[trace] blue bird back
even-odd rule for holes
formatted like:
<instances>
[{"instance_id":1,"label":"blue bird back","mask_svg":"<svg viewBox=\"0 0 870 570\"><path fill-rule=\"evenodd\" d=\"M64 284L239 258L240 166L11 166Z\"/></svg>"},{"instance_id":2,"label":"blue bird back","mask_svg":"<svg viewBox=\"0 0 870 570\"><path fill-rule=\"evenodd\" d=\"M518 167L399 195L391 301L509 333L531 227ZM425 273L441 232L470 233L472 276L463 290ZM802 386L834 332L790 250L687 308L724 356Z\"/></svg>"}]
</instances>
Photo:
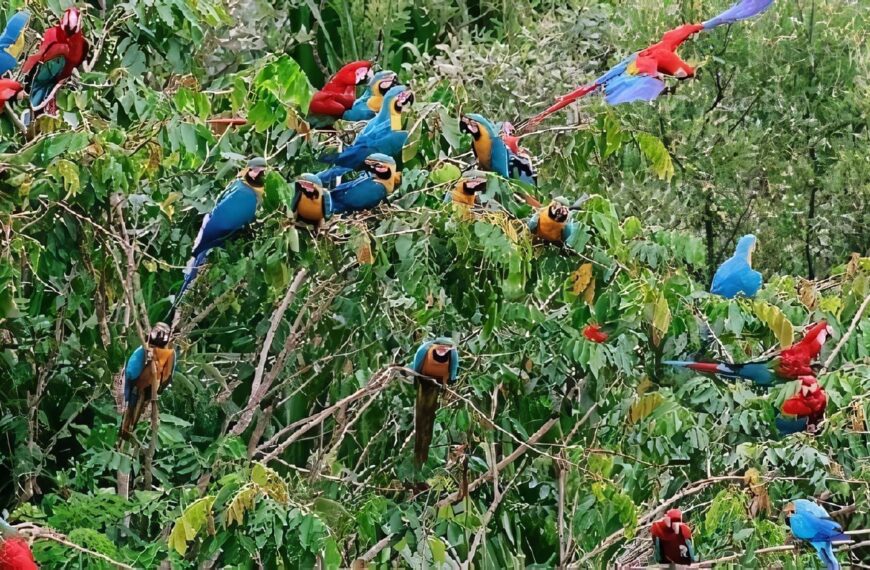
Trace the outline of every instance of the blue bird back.
<instances>
[{"instance_id":1,"label":"blue bird back","mask_svg":"<svg viewBox=\"0 0 870 570\"><path fill-rule=\"evenodd\" d=\"M375 207L387 198L387 192L385 187L373 179L371 175L366 174L356 179L340 185L331 191L332 205L334 213L339 213L371 209Z\"/></svg>"}]
</instances>

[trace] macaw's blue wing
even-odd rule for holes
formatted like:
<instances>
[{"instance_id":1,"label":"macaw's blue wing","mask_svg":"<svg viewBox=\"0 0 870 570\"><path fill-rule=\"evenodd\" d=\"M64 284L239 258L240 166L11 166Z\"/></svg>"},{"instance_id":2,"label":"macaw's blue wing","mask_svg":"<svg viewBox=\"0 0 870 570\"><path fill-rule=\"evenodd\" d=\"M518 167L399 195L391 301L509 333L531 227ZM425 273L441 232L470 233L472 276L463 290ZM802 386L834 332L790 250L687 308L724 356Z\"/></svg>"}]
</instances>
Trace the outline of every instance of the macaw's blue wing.
<instances>
[{"instance_id":1,"label":"macaw's blue wing","mask_svg":"<svg viewBox=\"0 0 870 570\"><path fill-rule=\"evenodd\" d=\"M367 121L373 119L375 116L375 112L370 109L368 105L368 102L371 96L368 89L362 96L355 100L355 101L351 108L344 113L342 119L349 121Z\"/></svg>"},{"instance_id":2,"label":"macaw's blue wing","mask_svg":"<svg viewBox=\"0 0 870 570\"><path fill-rule=\"evenodd\" d=\"M140 346L132 353L128 360L125 368L124 397L128 404L135 404L136 393L133 389L136 381L144 370L146 357L144 349Z\"/></svg>"},{"instance_id":3,"label":"macaw's blue wing","mask_svg":"<svg viewBox=\"0 0 870 570\"><path fill-rule=\"evenodd\" d=\"M665 88L664 82L655 77L644 75L632 75L625 73L608 80L604 85L605 100L608 104L613 105L637 101L654 101Z\"/></svg>"},{"instance_id":4,"label":"macaw's blue wing","mask_svg":"<svg viewBox=\"0 0 870 570\"><path fill-rule=\"evenodd\" d=\"M206 215L194 245L193 256L221 245L230 236L255 220L258 203L256 192L240 180L236 180L230 187L219 199L212 212Z\"/></svg>"},{"instance_id":5,"label":"macaw's blue wing","mask_svg":"<svg viewBox=\"0 0 870 570\"><path fill-rule=\"evenodd\" d=\"M459 364L459 359L458 350L454 348L450 353L450 374L449 381L451 384L455 382L457 378L458 374Z\"/></svg>"},{"instance_id":6,"label":"macaw's blue wing","mask_svg":"<svg viewBox=\"0 0 870 570\"><path fill-rule=\"evenodd\" d=\"M809 501L801 500L799 501L809 503L816 509L819 509L824 516L817 515L812 512L803 511L799 508L797 508L795 513L791 516L789 524L795 537L804 540L812 542L829 542L839 540L849 540L849 537L843 533L841 525L833 520L824 510ZM796 507L798 507L797 501L795 501Z\"/></svg>"},{"instance_id":7,"label":"macaw's blue wing","mask_svg":"<svg viewBox=\"0 0 870 570\"><path fill-rule=\"evenodd\" d=\"M320 179L321 183L325 188L329 189L334 187L338 178L352 171L352 169L340 166L336 166L320 172L315 175Z\"/></svg>"},{"instance_id":8,"label":"macaw's blue wing","mask_svg":"<svg viewBox=\"0 0 870 570\"><path fill-rule=\"evenodd\" d=\"M747 19L763 13L773 4L773 0L740 0L733 5L727 10L702 24L705 30Z\"/></svg>"},{"instance_id":9,"label":"macaw's blue wing","mask_svg":"<svg viewBox=\"0 0 870 570\"><path fill-rule=\"evenodd\" d=\"M58 83L57 77L60 75L66 64L66 59L61 55L39 65L36 71L30 86L29 97L31 105L35 108L40 106L47 100Z\"/></svg>"},{"instance_id":10,"label":"macaw's blue wing","mask_svg":"<svg viewBox=\"0 0 870 570\"><path fill-rule=\"evenodd\" d=\"M422 373L423 366L428 352L434 341L427 341L420 346L416 352L411 368L418 373Z\"/></svg>"},{"instance_id":11,"label":"macaw's blue wing","mask_svg":"<svg viewBox=\"0 0 870 570\"><path fill-rule=\"evenodd\" d=\"M322 204L323 220L329 220L332 216L334 212L334 207L330 191L324 190L322 197Z\"/></svg>"},{"instance_id":12,"label":"macaw's blue wing","mask_svg":"<svg viewBox=\"0 0 870 570\"><path fill-rule=\"evenodd\" d=\"M576 224L569 222L564 225L561 233L562 241L567 244L568 241L571 237L576 229Z\"/></svg>"},{"instance_id":13,"label":"macaw's blue wing","mask_svg":"<svg viewBox=\"0 0 870 570\"><path fill-rule=\"evenodd\" d=\"M628 67L637 57L637 53L634 53L626 58L595 80L594 84L601 86L614 79L625 74Z\"/></svg>"},{"instance_id":14,"label":"macaw's blue wing","mask_svg":"<svg viewBox=\"0 0 870 570\"><path fill-rule=\"evenodd\" d=\"M527 222L528 229L532 232L536 232L539 224L539 214L535 213Z\"/></svg>"},{"instance_id":15,"label":"macaw's blue wing","mask_svg":"<svg viewBox=\"0 0 870 570\"><path fill-rule=\"evenodd\" d=\"M368 175L364 175L356 179L340 185L331 192L332 206L334 213L341 213L365 210L374 208L387 198L386 188L374 180Z\"/></svg>"},{"instance_id":16,"label":"macaw's blue wing","mask_svg":"<svg viewBox=\"0 0 870 570\"><path fill-rule=\"evenodd\" d=\"M762 285L763 279L760 273L753 270L749 264L743 259L732 257L722 264L715 273L711 286L711 293L727 298L733 298L742 293L746 297L753 298Z\"/></svg>"},{"instance_id":17,"label":"macaw's blue wing","mask_svg":"<svg viewBox=\"0 0 870 570\"><path fill-rule=\"evenodd\" d=\"M800 433L805 431L808 423L808 419L804 417L789 417L780 415L775 418L775 424L778 431L781 435L788 435L796 433Z\"/></svg>"},{"instance_id":18,"label":"macaw's blue wing","mask_svg":"<svg viewBox=\"0 0 870 570\"><path fill-rule=\"evenodd\" d=\"M20 11L13 15L9 20L0 38L0 74L3 74L15 68L24 46L24 32L30 17L29 11Z\"/></svg>"}]
</instances>

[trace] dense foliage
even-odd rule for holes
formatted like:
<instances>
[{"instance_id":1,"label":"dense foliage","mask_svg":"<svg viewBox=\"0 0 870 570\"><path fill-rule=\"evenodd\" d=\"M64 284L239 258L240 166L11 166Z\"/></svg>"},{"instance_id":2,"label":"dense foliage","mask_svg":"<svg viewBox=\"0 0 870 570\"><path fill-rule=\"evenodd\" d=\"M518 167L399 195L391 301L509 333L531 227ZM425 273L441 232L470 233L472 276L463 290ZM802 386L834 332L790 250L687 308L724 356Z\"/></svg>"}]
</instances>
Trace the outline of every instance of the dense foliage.
<instances>
[{"instance_id":1,"label":"dense foliage","mask_svg":"<svg viewBox=\"0 0 870 570\"><path fill-rule=\"evenodd\" d=\"M478 111L495 120L523 118L678 22L699 20L725 3L485 2L164 0L107 2L88 7L85 31L96 52L92 65L59 94L62 120L43 118L25 135L0 116L0 450L0 502L14 522L54 529L91 554L48 539L35 542L36 558L45 568L114 567L94 552L136 568L346 567L355 561L414 568L470 563L481 568L592 566L648 559L648 525L673 503L686 510L702 560L734 555L741 566L817 567L812 549L755 555L755 549L785 544L788 533L778 509L793 497L821 497L848 530L870 528L870 477L866 417L870 404L870 271L868 121L867 9L847 0L778 3L758 21L708 34L683 47L686 59L703 63L699 76L651 105L608 107L590 98L523 142L540 161L541 188L521 188L492 176L486 191L487 210L473 217L443 202L471 148L458 131L458 113ZM301 121L315 87L344 61L374 56L416 91L401 187L388 205L368 214L337 219L316 236L290 218L293 178L322 168L316 157L353 133L309 133ZM124 361L150 327L166 315L204 212L251 155L267 156L271 170L257 223L212 256L181 309L176 342L182 357L171 387L161 395L153 463L148 460L152 426L141 421L134 445L117 450L117 388ZM748 360L797 339L806 325L826 318L836 332L819 357L830 402L822 432L779 438L773 426L775 408L794 388L787 384L767 391L666 370L660 361L688 355ZM411 463L414 388L402 372L422 339L450 335L460 344L461 380L443 395L429 462L418 472ZM522 223L531 208L513 199L516 191L574 199L588 192L570 249L534 244ZM712 272L745 232L758 235L761 246L755 262L767 281L756 299L728 301L705 293ZM65 0L33 1L29 48L69 3ZM618 325L620 333L604 345L588 341L580 331L589 322ZM249 125L213 132L206 119L242 115ZM839 555L867 561L866 546Z\"/></svg>"}]
</instances>

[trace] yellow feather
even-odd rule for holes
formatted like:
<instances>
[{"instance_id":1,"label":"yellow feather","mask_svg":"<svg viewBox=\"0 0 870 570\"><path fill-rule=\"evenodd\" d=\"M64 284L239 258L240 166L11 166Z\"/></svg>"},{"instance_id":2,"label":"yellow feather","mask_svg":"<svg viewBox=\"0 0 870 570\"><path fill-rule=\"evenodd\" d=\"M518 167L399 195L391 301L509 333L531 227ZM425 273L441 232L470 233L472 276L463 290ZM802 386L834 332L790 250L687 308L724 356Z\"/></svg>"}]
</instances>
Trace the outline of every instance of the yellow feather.
<instances>
[{"instance_id":1,"label":"yellow feather","mask_svg":"<svg viewBox=\"0 0 870 570\"><path fill-rule=\"evenodd\" d=\"M22 32L14 43L5 50L13 57L17 59L20 55L24 48L25 43L25 39L24 34L22 29Z\"/></svg>"}]
</instances>

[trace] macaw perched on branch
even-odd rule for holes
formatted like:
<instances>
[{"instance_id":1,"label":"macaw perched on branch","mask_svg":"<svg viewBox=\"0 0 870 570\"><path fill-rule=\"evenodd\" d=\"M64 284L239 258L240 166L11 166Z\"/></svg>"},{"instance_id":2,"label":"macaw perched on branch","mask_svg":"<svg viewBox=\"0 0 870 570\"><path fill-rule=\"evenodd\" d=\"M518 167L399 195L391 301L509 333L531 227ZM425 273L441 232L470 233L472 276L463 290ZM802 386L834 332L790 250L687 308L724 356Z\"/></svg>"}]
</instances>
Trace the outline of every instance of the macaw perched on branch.
<instances>
[{"instance_id":1,"label":"macaw perched on branch","mask_svg":"<svg viewBox=\"0 0 870 570\"><path fill-rule=\"evenodd\" d=\"M499 132L491 122L479 114L468 114L460 117L460 131L472 136L472 150L477 160L479 169L496 173L505 178L509 178L509 166L507 146L500 136Z\"/></svg>"},{"instance_id":2,"label":"macaw perched on branch","mask_svg":"<svg viewBox=\"0 0 870 570\"><path fill-rule=\"evenodd\" d=\"M748 298L753 298L761 287L763 279L760 273L752 269L752 254L758 244L755 235L749 234L740 238L733 256L724 262L717 270L713 278L711 289L711 293L730 299L742 294Z\"/></svg>"},{"instance_id":3,"label":"macaw perched on branch","mask_svg":"<svg viewBox=\"0 0 870 570\"><path fill-rule=\"evenodd\" d=\"M676 52L680 45L696 33L750 18L763 13L771 6L774 0L740 0L726 11L701 24L684 24L664 34L660 42L629 56L592 83L558 98L556 103L528 121L523 128L527 129L538 124L551 114L590 93L602 90L607 103L613 105L637 101L651 101L657 98L665 88L664 75L680 79L694 77L695 69L679 57Z\"/></svg>"},{"instance_id":4,"label":"macaw perched on branch","mask_svg":"<svg viewBox=\"0 0 870 570\"><path fill-rule=\"evenodd\" d=\"M575 230L575 225L569 221L570 207L566 198L559 197L550 202L548 206L539 209L528 222L528 229L537 237L548 242L563 244L567 242Z\"/></svg>"},{"instance_id":5,"label":"macaw perched on branch","mask_svg":"<svg viewBox=\"0 0 870 570\"><path fill-rule=\"evenodd\" d=\"M656 562L662 564L678 564L685 565L692 564L695 560L692 542L692 530L682 521L682 512L678 509L672 509L667 511L664 518L652 524L650 531L653 540Z\"/></svg>"},{"instance_id":6,"label":"macaw perched on branch","mask_svg":"<svg viewBox=\"0 0 870 570\"><path fill-rule=\"evenodd\" d=\"M331 186L335 178L353 170L357 170L363 167L367 158L374 154L383 154L394 158L398 158L408 137L408 131L403 130L402 113L414 103L414 93L407 87L400 84L391 88L384 97L382 106L375 118L369 121L351 145L341 152L321 156L321 161L336 166L317 174L324 186Z\"/></svg>"},{"instance_id":7,"label":"macaw perched on branch","mask_svg":"<svg viewBox=\"0 0 870 570\"><path fill-rule=\"evenodd\" d=\"M0 38L0 75L4 74L14 69L18 64L18 60L24 48L25 38L25 33L30 17L30 13L26 11L19 11L10 18Z\"/></svg>"},{"instance_id":8,"label":"macaw perched on branch","mask_svg":"<svg viewBox=\"0 0 870 570\"><path fill-rule=\"evenodd\" d=\"M369 82L367 87L362 96L356 99L351 108L344 112L342 119L349 121L368 121L375 117L380 110L383 102L384 97L391 88L399 84L397 73L388 70L376 73Z\"/></svg>"},{"instance_id":9,"label":"macaw perched on branch","mask_svg":"<svg viewBox=\"0 0 870 570\"><path fill-rule=\"evenodd\" d=\"M440 337L435 340L424 342L418 349L411 367L414 371L431 379L416 378L417 390L415 416L415 464L419 469L427 460L433 434L435 417L438 407L440 388L432 383L434 381L441 385L453 384L457 378L459 366L459 358L457 348L450 338Z\"/></svg>"},{"instance_id":10,"label":"macaw perched on branch","mask_svg":"<svg viewBox=\"0 0 870 570\"><path fill-rule=\"evenodd\" d=\"M508 153L508 165L509 177L531 185L537 186L537 175L534 169L531 155L527 149L519 146L520 137L515 135L515 127L509 122L503 122L500 126L500 137L507 147Z\"/></svg>"},{"instance_id":11,"label":"macaw perched on branch","mask_svg":"<svg viewBox=\"0 0 870 570\"><path fill-rule=\"evenodd\" d=\"M22 85L15 80L7 79L0 79L0 111L3 111L7 102L13 101L20 101L26 97L26 93Z\"/></svg>"},{"instance_id":12,"label":"macaw perched on branch","mask_svg":"<svg viewBox=\"0 0 870 570\"><path fill-rule=\"evenodd\" d=\"M82 32L82 19L78 9L71 7L64 12L60 24L45 31L38 51L27 59L22 69L27 76L28 90L32 107L36 110L41 110L53 101L58 89L86 59L88 51L88 43Z\"/></svg>"},{"instance_id":13,"label":"macaw perched on branch","mask_svg":"<svg viewBox=\"0 0 870 570\"><path fill-rule=\"evenodd\" d=\"M459 180L456 186L451 190L447 191L444 197L444 202L451 202L464 205L472 208L477 202L477 193L485 187L487 183L486 173L478 170L471 170L463 175Z\"/></svg>"},{"instance_id":14,"label":"macaw perched on branch","mask_svg":"<svg viewBox=\"0 0 870 570\"><path fill-rule=\"evenodd\" d=\"M785 382L797 379L802 376L816 374L810 365L817 358L828 337L833 334L833 329L823 320L807 329L803 339L788 348L781 350L764 361L741 363L673 361L666 361L662 363L670 366L686 368L702 373L720 376L724 378L733 379L741 378L750 380L760 387L769 387L778 382Z\"/></svg>"},{"instance_id":15,"label":"macaw perched on branch","mask_svg":"<svg viewBox=\"0 0 870 570\"><path fill-rule=\"evenodd\" d=\"M784 401L781 407L781 414L775 420L777 429L782 435L786 435L806 431L814 432L819 423L824 419L827 402L827 397L825 391L814 376L800 376L797 392L793 396Z\"/></svg>"},{"instance_id":16,"label":"macaw perched on branch","mask_svg":"<svg viewBox=\"0 0 870 570\"><path fill-rule=\"evenodd\" d=\"M850 537L842 532L842 526L831 518L824 508L806 499L799 499L787 504L784 509L786 523L790 528L793 536L798 539L809 542L816 550L820 559L825 565L827 570L840 570L840 565L833 551L832 541L851 541Z\"/></svg>"},{"instance_id":17,"label":"macaw perched on branch","mask_svg":"<svg viewBox=\"0 0 870 570\"><path fill-rule=\"evenodd\" d=\"M295 194L291 206L292 211L296 214L296 218L314 226L317 230L325 221L330 219L333 213L333 207L330 192L323 188L319 178L315 174L306 173L301 175L295 183Z\"/></svg>"},{"instance_id":18,"label":"macaw perched on branch","mask_svg":"<svg viewBox=\"0 0 870 570\"><path fill-rule=\"evenodd\" d=\"M265 159L258 157L250 160L239 176L221 194L211 212L205 215L199 232L194 243L192 256L185 270L185 278L173 304L170 314L171 315L186 291L196 277L211 250L220 246L235 233L244 228L255 220L257 210L262 201L264 190L264 180L267 167Z\"/></svg>"},{"instance_id":19,"label":"macaw perched on branch","mask_svg":"<svg viewBox=\"0 0 870 570\"><path fill-rule=\"evenodd\" d=\"M392 157L379 153L375 153L366 158L363 167L365 173L357 178L342 184L331 191L333 210L337 213L353 212L372 209L378 206L381 202L385 201L401 182L401 173L397 171L396 161Z\"/></svg>"},{"instance_id":20,"label":"macaw perched on branch","mask_svg":"<svg viewBox=\"0 0 870 570\"><path fill-rule=\"evenodd\" d=\"M170 346L171 329L167 324L161 322L156 324L149 334L146 347L138 347L128 359L124 374L124 400L126 404L120 429L118 443L129 439L145 407L151 400L151 389L156 385L159 393L170 383L177 364L175 349Z\"/></svg>"},{"instance_id":21,"label":"macaw perched on branch","mask_svg":"<svg viewBox=\"0 0 870 570\"><path fill-rule=\"evenodd\" d=\"M345 65L329 80L323 88L314 94L309 105L308 123L315 128L322 128L331 126L347 112L353 105L356 98L356 87L370 79L372 71L372 63L368 61L355 61Z\"/></svg>"}]
</instances>

